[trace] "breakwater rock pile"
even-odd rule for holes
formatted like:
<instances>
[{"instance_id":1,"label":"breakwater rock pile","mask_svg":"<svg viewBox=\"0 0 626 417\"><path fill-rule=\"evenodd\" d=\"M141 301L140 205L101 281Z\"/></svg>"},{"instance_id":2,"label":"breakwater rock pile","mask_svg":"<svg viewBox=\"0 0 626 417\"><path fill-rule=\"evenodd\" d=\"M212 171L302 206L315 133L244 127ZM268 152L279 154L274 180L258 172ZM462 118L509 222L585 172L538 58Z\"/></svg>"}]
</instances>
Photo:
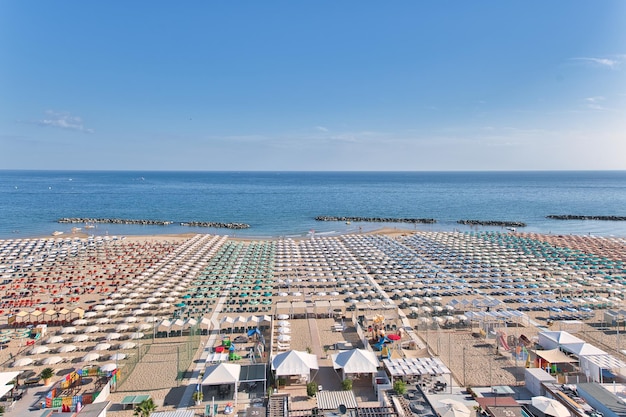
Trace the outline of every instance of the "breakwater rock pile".
<instances>
[{"instance_id":1,"label":"breakwater rock pile","mask_svg":"<svg viewBox=\"0 0 626 417\"><path fill-rule=\"evenodd\" d=\"M549 215L545 217L550 219L563 220L592 220L613 221L626 221L626 216L602 216L580 215Z\"/></svg>"},{"instance_id":2,"label":"breakwater rock pile","mask_svg":"<svg viewBox=\"0 0 626 417\"><path fill-rule=\"evenodd\" d=\"M484 220L458 220L457 223L465 225L478 225L491 226L512 227L527 227L526 223L517 221L506 221Z\"/></svg>"},{"instance_id":3,"label":"breakwater rock pile","mask_svg":"<svg viewBox=\"0 0 626 417\"><path fill-rule=\"evenodd\" d=\"M138 219L99 218L62 218L57 220L58 223L79 223L94 224L98 223L103 224L143 225L150 225L165 226L175 223L171 221L156 220ZM206 227L236 229L245 229L250 227L250 225L242 223L205 222L192 221L194 222L182 222L179 224L183 226Z\"/></svg>"},{"instance_id":4,"label":"breakwater rock pile","mask_svg":"<svg viewBox=\"0 0 626 417\"><path fill-rule=\"evenodd\" d=\"M200 222L195 221L191 222L185 222L179 223L183 226L202 227L222 228L233 229L245 229L250 228L250 224L240 223L233 223L211 222Z\"/></svg>"},{"instance_id":5,"label":"breakwater rock pile","mask_svg":"<svg viewBox=\"0 0 626 417\"><path fill-rule=\"evenodd\" d=\"M394 218L372 217L349 217L343 216L339 217L331 216L319 216L315 217L315 221L342 221L346 222L350 221L361 222L373 222L396 223L402 223L425 224L431 224L436 223L436 219L420 218Z\"/></svg>"}]
</instances>

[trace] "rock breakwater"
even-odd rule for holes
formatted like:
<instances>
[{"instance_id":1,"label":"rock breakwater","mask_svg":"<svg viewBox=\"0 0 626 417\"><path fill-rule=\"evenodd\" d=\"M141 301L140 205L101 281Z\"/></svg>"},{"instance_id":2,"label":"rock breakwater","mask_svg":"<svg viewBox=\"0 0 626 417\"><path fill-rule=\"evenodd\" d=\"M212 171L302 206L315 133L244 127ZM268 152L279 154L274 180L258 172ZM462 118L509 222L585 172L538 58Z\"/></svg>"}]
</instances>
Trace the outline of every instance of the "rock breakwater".
<instances>
[{"instance_id":1,"label":"rock breakwater","mask_svg":"<svg viewBox=\"0 0 626 417\"><path fill-rule=\"evenodd\" d=\"M549 215L545 217L550 219L563 220L591 220L612 221L626 221L626 216L604 216L582 215Z\"/></svg>"},{"instance_id":2,"label":"rock breakwater","mask_svg":"<svg viewBox=\"0 0 626 417\"><path fill-rule=\"evenodd\" d=\"M426 218L397 218L375 217L346 216L318 216L314 218L317 221L342 221L346 222L350 221L361 222L373 222L396 223L430 224L436 223L436 219Z\"/></svg>"},{"instance_id":3,"label":"rock breakwater","mask_svg":"<svg viewBox=\"0 0 626 417\"><path fill-rule=\"evenodd\" d=\"M458 220L457 223L465 225L478 225L491 226L512 227L527 227L526 223L517 221L507 221L485 220Z\"/></svg>"},{"instance_id":4,"label":"rock breakwater","mask_svg":"<svg viewBox=\"0 0 626 417\"><path fill-rule=\"evenodd\" d=\"M175 223L172 221L141 219L130 219L108 218L62 218L57 220L58 223L66 223L105 224L141 225L150 225L165 226ZM250 225L243 223L204 222L194 221L190 222L180 222L180 226L205 227L236 229L245 229L250 227Z\"/></svg>"}]
</instances>

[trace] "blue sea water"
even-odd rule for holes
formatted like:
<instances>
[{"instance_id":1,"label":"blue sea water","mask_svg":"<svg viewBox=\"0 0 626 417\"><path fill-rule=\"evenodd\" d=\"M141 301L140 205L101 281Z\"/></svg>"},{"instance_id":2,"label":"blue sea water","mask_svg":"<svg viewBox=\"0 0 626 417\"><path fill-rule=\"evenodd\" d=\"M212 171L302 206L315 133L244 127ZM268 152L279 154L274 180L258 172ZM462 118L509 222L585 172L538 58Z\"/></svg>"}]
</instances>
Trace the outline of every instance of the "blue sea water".
<instances>
[{"instance_id":1,"label":"blue sea water","mask_svg":"<svg viewBox=\"0 0 626 417\"><path fill-rule=\"evenodd\" d=\"M56 230L68 233L73 225L55 223L61 217L82 217L169 220L177 223L188 221L239 222L250 224L250 229L242 230L195 228L174 224L167 226L148 226L100 224L88 233L119 235L177 233L212 233L252 237L303 236L313 230L318 234L346 233L360 230L367 231L385 226L423 230L472 230L456 223L459 219L524 221L528 226L521 230L546 233L626 236L626 222L549 220L546 216L552 214L603 215L626 216L626 171L536 172L236 172L0 171L0 239L51 235ZM324 222L313 220L318 215L341 216L435 218L438 223L430 225ZM487 230L487 226L472 229Z\"/></svg>"}]
</instances>

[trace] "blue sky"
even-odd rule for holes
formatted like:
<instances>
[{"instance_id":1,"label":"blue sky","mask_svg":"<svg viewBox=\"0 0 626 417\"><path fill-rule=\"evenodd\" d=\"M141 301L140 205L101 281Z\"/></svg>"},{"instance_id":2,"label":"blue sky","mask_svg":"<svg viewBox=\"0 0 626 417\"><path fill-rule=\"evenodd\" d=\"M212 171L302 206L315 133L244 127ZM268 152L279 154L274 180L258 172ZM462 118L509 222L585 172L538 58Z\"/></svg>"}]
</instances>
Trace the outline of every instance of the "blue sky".
<instances>
[{"instance_id":1,"label":"blue sky","mask_svg":"<svg viewBox=\"0 0 626 417\"><path fill-rule=\"evenodd\" d=\"M0 169L267 170L473 170L626 169L626 2L620 0L594 1L400 1L383 3L370 1L266 2L187 1L61 2L5 0L0 3Z\"/></svg>"}]
</instances>

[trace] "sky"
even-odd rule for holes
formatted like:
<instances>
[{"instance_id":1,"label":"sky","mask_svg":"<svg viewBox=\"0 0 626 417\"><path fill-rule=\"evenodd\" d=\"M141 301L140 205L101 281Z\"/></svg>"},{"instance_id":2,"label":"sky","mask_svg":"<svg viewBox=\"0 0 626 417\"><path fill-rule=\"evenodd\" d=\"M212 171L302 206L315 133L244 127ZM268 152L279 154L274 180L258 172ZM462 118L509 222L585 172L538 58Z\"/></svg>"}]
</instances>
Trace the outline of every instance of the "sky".
<instances>
[{"instance_id":1,"label":"sky","mask_svg":"<svg viewBox=\"0 0 626 417\"><path fill-rule=\"evenodd\" d=\"M430 1L185 1L42 1L2 0L0 10L0 169L145 170L425 171L452 170L626 170L626 2L622 0Z\"/></svg>"}]
</instances>

